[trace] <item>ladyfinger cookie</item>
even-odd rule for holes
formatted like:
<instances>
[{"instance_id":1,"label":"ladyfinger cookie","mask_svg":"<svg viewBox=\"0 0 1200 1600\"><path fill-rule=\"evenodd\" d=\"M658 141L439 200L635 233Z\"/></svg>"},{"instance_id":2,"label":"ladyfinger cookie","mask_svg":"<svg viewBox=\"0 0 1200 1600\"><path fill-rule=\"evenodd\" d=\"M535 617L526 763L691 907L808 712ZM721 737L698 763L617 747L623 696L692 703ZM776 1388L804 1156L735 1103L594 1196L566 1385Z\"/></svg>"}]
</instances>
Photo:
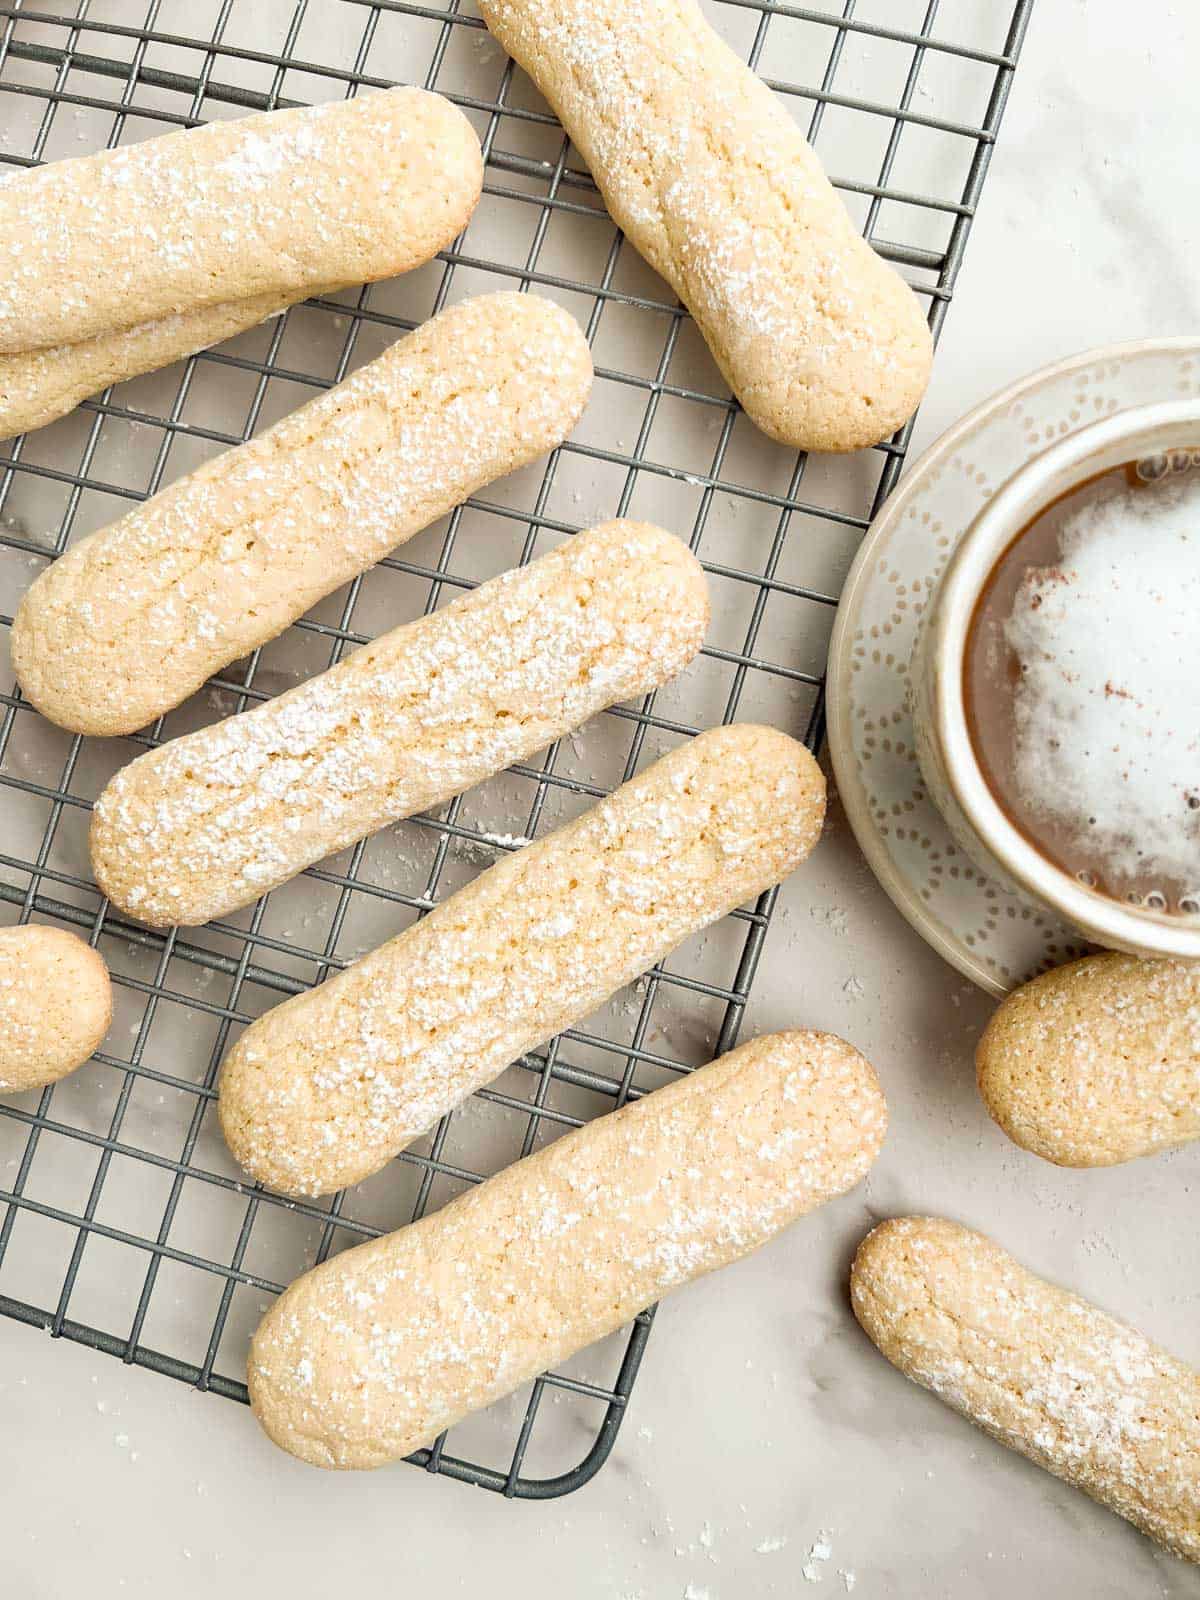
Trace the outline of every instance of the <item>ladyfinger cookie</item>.
<instances>
[{"instance_id":1,"label":"ladyfinger cookie","mask_svg":"<svg viewBox=\"0 0 1200 1600\"><path fill-rule=\"evenodd\" d=\"M263 295L185 312L103 334L75 343L0 355L0 440L44 426L71 411L79 402L113 384L162 367L239 334L286 309L296 298L281 300L277 295Z\"/></svg>"},{"instance_id":2,"label":"ladyfinger cookie","mask_svg":"<svg viewBox=\"0 0 1200 1600\"><path fill-rule=\"evenodd\" d=\"M877 443L910 418L929 382L931 336L912 290L863 240L811 148L772 91L720 40L691 0L479 0L484 19L505 49L527 71L586 160L613 219L690 310L722 373L752 420L772 438L808 450L850 450Z\"/></svg>"},{"instance_id":3,"label":"ladyfinger cookie","mask_svg":"<svg viewBox=\"0 0 1200 1600\"><path fill-rule=\"evenodd\" d=\"M788 1224L859 1183L876 1159L886 1128L886 1105L874 1071L853 1047L832 1035L798 1030L759 1038L675 1083L578 1129L457 1198L432 1217L343 1253L304 1275L272 1307L254 1337L248 1366L253 1411L273 1442L306 1462L329 1468L372 1469L428 1445L445 1429L618 1328L670 1291L755 1250Z\"/></svg>"},{"instance_id":4,"label":"ladyfinger cookie","mask_svg":"<svg viewBox=\"0 0 1200 1600\"><path fill-rule=\"evenodd\" d=\"M976 1059L979 1091L991 1115L1015 1143L1051 1162L1070 1167L1102 1167L1171 1148L1200 1137L1200 966L1180 962L1142 960L1119 953L1088 957L1042 975L1009 995L994 1015L977 1046Z\"/></svg>"},{"instance_id":5,"label":"ladyfinger cookie","mask_svg":"<svg viewBox=\"0 0 1200 1600\"><path fill-rule=\"evenodd\" d=\"M35 581L18 609L12 632L13 662L21 688L47 718L74 731L103 734L131 733L183 700L213 674L275 636L318 601L494 478L520 467L561 442L585 405L593 375L587 343L574 320L552 302L529 295L499 293L456 304L259 438L215 458L113 524L74 545Z\"/></svg>"},{"instance_id":6,"label":"ladyfinger cookie","mask_svg":"<svg viewBox=\"0 0 1200 1600\"><path fill-rule=\"evenodd\" d=\"M76 1069L93 1054L108 1030L112 1013L111 984L105 964L97 952L72 933L40 924L0 929L0 1092L21 1092L55 1082Z\"/></svg>"},{"instance_id":7,"label":"ladyfinger cookie","mask_svg":"<svg viewBox=\"0 0 1200 1600\"><path fill-rule=\"evenodd\" d=\"M376 1171L475 1089L495 1079L515 1058L580 1019L698 930L785 877L809 852L822 830L825 784L816 762L803 746L773 728L739 725L710 731L679 747L575 820L492 866L424 918L326 983L270 1011L248 1028L225 1061L218 1100L223 1131L234 1156L253 1177L287 1194L320 1195L354 1183Z\"/></svg>"},{"instance_id":8,"label":"ladyfinger cookie","mask_svg":"<svg viewBox=\"0 0 1200 1600\"><path fill-rule=\"evenodd\" d=\"M893 1365L1002 1442L1119 1514L1179 1556L1200 1561L1200 1375L1134 1330L1082 1299L1038 1278L989 1238L958 1225L934 1218L912 1217L883 1222L861 1244L851 1272L853 1310L868 1335Z\"/></svg>"},{"instance_id":9,"label":"ladyfinger cookie","mask_svg":"<svg viewBox=\"0 0 1200 1600\"><path fill-rule=\"evenodd\" d=\"M482 161L478 138L464 115L446 99L423 89L400 88L344 101L217 122L129 146L20 172L0 182L0 355L75 345L169 317L265 296L283 305L324 287L392 276L428 260L463 228L482 191Z\"/></svg>"},{"instance_id":10,"label":"ladyfinger cookie","mask_svg":"<svg viewBox=\"0 0 1200 1600\"><path fill-rule=\"evenodd\" d=\"M383 636L339 665L268 703L151 751L117 773L97 801L91 829L91 856L97 883L117 906L151 925L197 924L244 906L313 863L397 819L438 804L544 747L606 706L650 691L684 668L700 648L710 611L701 565L680 540L648 524L617 520L577 535L528 567L503 573L447 607Z\"/></svg>"}]
</instances>

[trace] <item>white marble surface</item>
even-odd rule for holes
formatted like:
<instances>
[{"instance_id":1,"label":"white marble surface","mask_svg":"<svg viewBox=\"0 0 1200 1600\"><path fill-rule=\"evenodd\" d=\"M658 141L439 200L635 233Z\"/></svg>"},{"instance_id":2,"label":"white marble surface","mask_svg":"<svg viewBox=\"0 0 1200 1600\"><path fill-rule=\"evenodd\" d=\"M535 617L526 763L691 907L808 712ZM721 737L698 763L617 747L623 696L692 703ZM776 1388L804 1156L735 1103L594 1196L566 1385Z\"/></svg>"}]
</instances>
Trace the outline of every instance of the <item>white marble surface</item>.
<instances>
[{"instance_id":1,"label":"white marble surface","mask_svg":"<svg viewBox=\"0 0 1200 1600\"><path fill-rule=\"evenodd\" d=\"M1200 1148L1109 1173L1060 1173L1011 1148L979 1109L970 1053L989 1006L924 948L873 884L836 813L828 840L786 892L748 1023L756 1031L800 1021L845 1032L877 1062L893 1110L890 1142L868 1185L759 1254L664 1307L625 1430L607 1469L580 1495L548 1505L517 1505L401 1468L358 1479L320 1476L276 1454L239 1408L0 1321L0 1453L3 1592L39 1600L71 1593L325 1595L341 1589L618 1600L725 1600L811 1592L803 1571L810 1547L824 1536L833 1554L812 1564L813 1594L840 1595L851 1571L857 1596L1200 1597L1200 1577L1085 1499L1001 1450L890 1370L859 1333L847 1308L846 1271L853 1247L874 1217L917 1209L943 1212L992 1231L1035 1267L1082 1290L1199 1364L1200 1243L1192 1220L1200 1191ZM1195 330L1200 323L1200 222L1195 205L1195 63L1200 57L1200 14L1183 0L1146 0L1134 17L1124 0L1041 0L918 433L924 442L989 391L1051 357L1112 339Z\"/></svg>"}]
</instances>

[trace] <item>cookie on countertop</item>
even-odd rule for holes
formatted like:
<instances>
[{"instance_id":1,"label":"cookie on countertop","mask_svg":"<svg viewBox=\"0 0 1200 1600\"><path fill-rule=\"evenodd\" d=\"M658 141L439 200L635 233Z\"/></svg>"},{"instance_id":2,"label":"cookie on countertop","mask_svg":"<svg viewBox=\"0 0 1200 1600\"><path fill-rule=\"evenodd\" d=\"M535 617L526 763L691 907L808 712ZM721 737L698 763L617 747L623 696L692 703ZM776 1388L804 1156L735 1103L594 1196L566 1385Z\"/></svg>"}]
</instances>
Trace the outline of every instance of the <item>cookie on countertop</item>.
<instances>
[{"instance_id":1,"label":"cookie on countertop","mask_svg":"<svg viewBox=\"0 0 1200 1600\"><path fill-rule=\"evenodd\" d=\"M1070 1167L1105 1166L1166 1150L1200 1137L1200 965L1109 953L1084 958L1039 976L1010 994L995 1012L976 1049L979 1090L990 1114L1015 1143L1051 1162Z\"/></svg>"},{"instance_id":2,"label":"cookie on countertop","mask_svg":"<svg viewBox=\"0 0 1200 1600\"><path fill-rule=\"evenodd\" d=\"M1200 1561L1200 1374L1087 1301L1035 1276L990 1238L954 1223L926 1216L885 1221L863 1240L852 1267L852 1308L866 1333L895 1367L1002 1442L1121 1515L1177 1555Z\"/></svg>"}]
</instances>

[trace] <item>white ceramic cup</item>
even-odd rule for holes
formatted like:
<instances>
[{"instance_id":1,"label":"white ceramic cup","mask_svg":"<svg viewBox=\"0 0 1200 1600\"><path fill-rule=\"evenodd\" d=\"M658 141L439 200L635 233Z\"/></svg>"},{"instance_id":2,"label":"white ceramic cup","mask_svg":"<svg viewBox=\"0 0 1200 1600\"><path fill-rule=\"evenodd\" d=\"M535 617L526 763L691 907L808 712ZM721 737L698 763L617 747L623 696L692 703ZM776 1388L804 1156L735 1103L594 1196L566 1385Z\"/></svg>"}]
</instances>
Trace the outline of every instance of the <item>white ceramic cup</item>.
<instances>
[{"instance_id":1,"label":"white ceramic cup","mask_svg":"<svg viewBox=\"0 0 1200 1600\"><path fill-rule=\"evenodd\" d=\"M930 795L959 844L984 872L1009 890L1017 886L1058 914L1094 944L1142 956L1200 959L1200 917L1171 913L1116 900L1090 888L1048 859L1018 830L998 803L979 766L968 729L964 691L964 655L968 631L982 588L1011 541L1050 503L1092 477L1123 464L1176 449L1200 449L1200 399L1130 409L1102 419L1035 456L997 491L962 537L926 610L912 665L910 693L918 759Z\"/></svg>"}]
</instances>

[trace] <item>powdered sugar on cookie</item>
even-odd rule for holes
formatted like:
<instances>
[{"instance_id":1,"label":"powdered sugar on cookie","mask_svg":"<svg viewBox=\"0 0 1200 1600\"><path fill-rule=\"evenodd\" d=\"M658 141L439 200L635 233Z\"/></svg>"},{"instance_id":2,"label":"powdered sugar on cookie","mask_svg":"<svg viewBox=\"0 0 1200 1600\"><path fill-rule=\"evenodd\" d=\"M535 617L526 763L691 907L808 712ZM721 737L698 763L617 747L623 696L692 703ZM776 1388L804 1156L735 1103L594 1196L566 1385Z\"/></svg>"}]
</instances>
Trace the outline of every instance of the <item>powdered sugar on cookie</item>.
<instances>
[{"instance_id":1,"label":"powdered sugar on cookie","mask_svg":"<svg viewBox=\"0 0 1200 1600\"><path fill-rule=\"evenodd\" d=\"M862 240L814 154L783 105L716 35L692 0L480 0L487 25L536 82L589 164L612 217L691 310L726 379L754 421L774 438L809 449L850 449L878 442L914 411L928 379L932 343L917 300L901 278Z\"/></svg>"},{"instance_id":2,"label":"powdered sugar on cookie","mask_svg":"<svg viewBox=\"0 0 1200 1600\"><path fill-rule=\"evenodd\" d=\"M621 521L582 533L526 568L504 573L445 608L386 635L341 664L271 702L150 752L116 774L97 802L91 835L92 866L103 891L119 906L156 925L198 924L236 909L313 863L393 821L442 802L551 743L604 706L648 692L682 669L700 648L709 615L702 568L680 540L648 524ZM545 925L547 938L562 935L565 912Z\"/></svg>"},{"instance_id":3,"label":"powdered sugar on cookie","mask_svg":"<svg viewBox=\"0 0 1200 1600\"><path fill-rule=\"evenodd\" d=\"M741 725L709 731L677 749L572 822L497 863L413 926L321 986L267 1013L245 1032L224 1063L220 1100L221 1125L235 1157L259 1180L293 1195L328 1193L373 1173L476 1088L496 1078L512 1060L583 1017L691 935L785 876L808 854L819 836L824 812L824 781L807 749L774 729Z\"/></svg>"},{"instance_id":4,"label":"powdered sugar on cookie","mask_svg":"<svg viewBox=\"0 0 1200 1600\"><path fill-rule=\"evenodd\" d=\"M568 1135L482 1184L418 1224L345 1253L300 1279L266 1315L252 1346L248 1377L255 1413L275 1442L304 1460L327 1467L371 1468L421 1447L470 1410L483 1406L614 1329L679 1285L754 1250L785 1225L859 1182L876 1158L886 1128L886 1107L874 1072L854 1048L831 1035L798 1031L756 1039L689 1077Z\"/></svg>"},{"instance_id":5,"label":"powdered sugar on cookie","mask_svg":"<svg viewBox=\"0 0 1200 1600\"><path fill-rule=\"evenodd\" d=\"M272 638L322 598L491 480L534 459L562 440L584 408L593 376L587 343L574 320L556 305L534 296L501 293L457 304L257 439L211 461L117 522L73 547L36 581L20 606L12 634L14 664L24 692L49 719L79 732L131 733L185 698L215 672Z\"/></svg>"}]
</instances>

